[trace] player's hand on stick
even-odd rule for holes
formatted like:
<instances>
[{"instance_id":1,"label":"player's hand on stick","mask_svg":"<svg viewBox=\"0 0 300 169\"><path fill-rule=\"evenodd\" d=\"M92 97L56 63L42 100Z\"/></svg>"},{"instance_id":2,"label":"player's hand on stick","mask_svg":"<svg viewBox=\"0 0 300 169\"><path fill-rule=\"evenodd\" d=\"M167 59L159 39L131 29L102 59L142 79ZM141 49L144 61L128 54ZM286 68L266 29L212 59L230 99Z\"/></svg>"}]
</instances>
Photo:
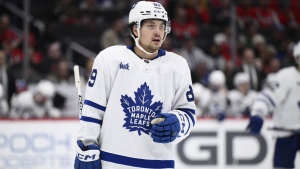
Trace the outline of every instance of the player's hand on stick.
<instances>
[{"instance_id":1,"label":"player's hand on stick","mask_svg":"<svg viewBox=\"0 0 300 169\"><path fill-rule=\"evenodd\" d=\"M151 122L152 125L150 130L151 136L154 142L161 143L169 143L175 140L177 137L179 133L180 129L180 124L178 119L176 116L176 115L169 113L163 113L165 114L160 114L155 117L154 118Z\"/></svg>"},{"instance_id":2,"label":"player's hand on stick","mask_svg":"<svg viewBox=\"0 0 300 169\"><path fill-rule=\"evenodd\" d=\"M261 117L257 116L251 116L250 119L250 121L247 127L246 131L254 134L259 134L263 124L263 119Z\"/></svg>"},{"instance_id":3,"label":"player's hand on stick","mask_svg":"<svg viewBox=\"0 0 300 169\"><path fill-rule=\"evenodd\" d=\"M100 154L100 147L96 145L92 145L84 146L84 145L81 140L77 140L76 155L74 167L74 169L101 169Z\"/></svg>"}]
</instances>

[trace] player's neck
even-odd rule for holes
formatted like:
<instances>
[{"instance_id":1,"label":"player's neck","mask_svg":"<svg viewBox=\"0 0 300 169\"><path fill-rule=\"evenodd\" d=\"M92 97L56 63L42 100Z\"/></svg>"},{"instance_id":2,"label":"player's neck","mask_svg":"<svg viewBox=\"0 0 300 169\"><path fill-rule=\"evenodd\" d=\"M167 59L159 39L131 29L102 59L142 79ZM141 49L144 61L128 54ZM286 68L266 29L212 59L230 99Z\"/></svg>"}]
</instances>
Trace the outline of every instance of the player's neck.
<instances>
[{"instance_id":1,"label":"player's neck","mask_svg":"<svg viewBox=\"0 0 300 169\"><path fill-rule=\"evenodd\" d=\"M145 59L151 59L155 58L158 54L158 51L157 51L154 53L150 55L146 53L141 50L136 46L134 46L134 50L135 54L139 56L140 58Z\"/></svg>"}]
</instances>

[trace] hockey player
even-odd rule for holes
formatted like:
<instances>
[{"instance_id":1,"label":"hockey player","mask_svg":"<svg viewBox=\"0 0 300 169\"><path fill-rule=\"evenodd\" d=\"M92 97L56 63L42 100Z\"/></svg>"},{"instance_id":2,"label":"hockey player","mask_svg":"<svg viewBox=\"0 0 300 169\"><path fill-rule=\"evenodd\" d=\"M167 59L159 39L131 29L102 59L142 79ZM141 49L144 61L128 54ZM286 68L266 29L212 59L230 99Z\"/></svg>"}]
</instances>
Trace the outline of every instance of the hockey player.
<instances>
[{"instance_id":1,"label":"hockey player","mask_svg":"<svg viewBox=\"0 0 300 169\"><path fill-rule=\"evenodd\" d=\"M293 53L297 66L295 67L293 66L281 69L275 76L273 79L273 81L268 84L268 88L264 89L259 95L254 104L251 112L252 116L248 125L247 130L252 133L256 134L260 133L261 128L263 124L263 119L267 116L269 112L273 112L273 117L274 125L277 129L285 132L278 132L276 141L275 146L275 150L274 154L273 163L274 168L294 168L294 161L297 153L300 149L300 80L300 42L294 46ZM293 130L296 132L291 132L287 130Z\"/></svg>"},{"instance_id":2,"label":"hockey player","mask_svg":"<svg viewBox=\"0 0 300 169\"><path fill-rule=\"evenodd\" d=\"M198 83L193 83L193 88L195 100L196 110L196 116L199 117L203 116L203 110L205 109L209 102L211 97L211 93L210 90L201 84L197 82Z\"/></svg>"},{"instance_id":3,"label":"hockey player","mask_svg":"<svg viewBox=\"0 0 300 169\"><path fill-rule=\"evenodd\" d=\"M225 84L226 80L226 78L223 72L219 70L215 70L210 73L209 78L209 96L207 96L209 99L206 106L204 106L204 116L208 116L213 117L220 121L223 121L226 115L227 109L227 89Z\"/></svg>"},{"instance_id":4,"label":"hockey player","mask_svg":"<svg viewBox=\"0 0 300 169\"><path fill-rule=\"evenodd\" d=\"M52 117L56 117L54 118L60 117L60 111L56 108L53 107L52 99L55 93L55 87L50 81L46 80L41 80L34 88L34 89L21 92L12 99L12 107L10 113L10 117L13 118L35 118Z\"/></svg>"},{"instance_id":5,"label":"hockey player","mask_svg":"<svg viewBox=\"0 0 300 169\"><path fill-rule=\"evenodd\" d=\"M162 43L170 31L170 25L167 13L162 5L156 2L140 1L133 6L129 14L129 27L131 34L132 46L113 46L105 49L98 54L94 61L92 72L86 88L84 104L80 121L80 126L77 139L77 154L75 160L75 169L128 169L133 168L170 169L175 167L173 145L186 138L195 124L195 106L190 71L186 60L182 57L173 53L160 49Z\"/></svg>"},{"instance_id":6,"label":"hockey player","mask_svg":"<svg viewBox=\"0 0 300 169\"><path fill-rule=\"evenodd\" d=\"M9 110L9 106L6 99L5 100L5 96L4 92L5 92L2 84L0 82L0 117L7 117Z\"/></svg>"},{"instance_id":7,"label":"hockey player","mask_svg":"<svg viewBox=\"0 0 300 169\"><path fill-rule=\"evenodd\" d=\"M250 78L248 74L243 72L240 72L235 75L234 80L234 84L236 88L237 89L230 90L228 93L228 98L230 105L228 111L228 115L237 117L244 116L249 116L250 114L250 109L253 103L257 96L257 92L251 89L250 88Z\"/></svg>"}]
</instances>

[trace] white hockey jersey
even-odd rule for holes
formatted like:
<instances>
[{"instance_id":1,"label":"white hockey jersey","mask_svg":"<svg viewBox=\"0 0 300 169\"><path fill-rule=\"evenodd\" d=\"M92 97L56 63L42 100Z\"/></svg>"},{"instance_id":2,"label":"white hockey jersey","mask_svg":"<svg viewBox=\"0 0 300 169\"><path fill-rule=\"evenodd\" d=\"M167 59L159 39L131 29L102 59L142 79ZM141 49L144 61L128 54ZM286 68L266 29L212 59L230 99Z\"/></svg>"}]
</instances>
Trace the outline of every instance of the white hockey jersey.
<instances>
[{"instance_id":1,"label":"white hockey jersey","mask_svg":"<svg viewBox=\"0 0 300 169\"><path fill-rule=\"evenodd\" d=\"M53 105L51 100L47 100L45 104L43 105L38 105L34 100L34 91L30 90L26 90L28 91L24 91L15 96L12 100L12 106L10 112L10 117L13 118L41 118L46 117L47 113L53 109Z\"/></svg>"},{"instance_id":2,"label":"white hockey jersey","mask_svg":"<svg viewBox=\"0 0 300 169\"><path fill-rule=\"evenodd\" d=\"M218 113L227 113L227 106L228 108L227 99L227 91L223 88L216 91L209 90L209 92L207 96L208 99L209 97L209 101L205 102L208 104L206 106L205 104L203 115L206 116L210 117L214 117L218 115Z\"/></svg>"},{"instance_id":3,"label":"white hockey jersey","mask_svg":"<svg viewBox=\"0 0 300 169\"><path fill-rule=\"evenodd\" d=\"M195 123L195 108L190 71L184 58L173 53L160 50L158 56L152 60L141 59L134 53L132 47L120 46L113 46L102 51L95 59L92 72L86 88L85 99L80 123L80 127L78 135L78 140L82 140L85 145L92 144L96 144L100 145L100 157L103 169L152 168L174 168L173 149L173 144L163 144L154 142L149 134L150 122L154 116L160 113L172 113L176 115L180 121L182 129L178 137L173 143L177 143L188 136Z\"/></svg>"},{"instance_id":4,"label":"white hockey jersey","mask_svg":"<svg viewBox=\"0 0 300 169\"><path fill-rule=\"evenodd\" d=\"M292 67L285 68L279 71L273 79L273 81L269 83L269 86L260 93L253 106L251 114L254 115L259 115L265 117L269 112L273 112L273 116L274 126L281 128L290 129L300 129L300 72L296 68L292 66ZM290 133L286 133L281 136L287 135Z\"/></svg>"},{"instance_id":5,"label":"white hockey jersey","mask_svg":"<svg viewBox=\"0 0 300 169\"><path fill-rule=\"evenodd\" d=\"M249 90L245 96L243 93L236 89L235 89L228 91L228 98L230 102L230 105L228 109L227 115L236 117L240 117L246 114L248 110L248 116L250 112L250 109L256 98L258 93L257 92L253 90Z\"/></svg>"}]
</instances>

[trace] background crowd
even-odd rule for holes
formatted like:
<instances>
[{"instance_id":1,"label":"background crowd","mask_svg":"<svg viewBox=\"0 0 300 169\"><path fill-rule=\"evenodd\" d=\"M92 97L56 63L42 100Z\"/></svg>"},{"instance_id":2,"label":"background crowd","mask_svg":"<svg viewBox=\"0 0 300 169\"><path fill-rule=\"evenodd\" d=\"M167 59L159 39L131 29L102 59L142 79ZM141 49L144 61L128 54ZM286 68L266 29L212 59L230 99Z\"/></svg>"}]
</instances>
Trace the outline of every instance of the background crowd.
<instances>
[{"instance_id":1,"label":"background crowd","mask_svg":"<svg viewBox=\"0 0 300 169\"><path fill-rule=\"evenodd\" d=\"M294 61L292 54L293 45L300 40L300 0L158 0L166 9L171 20L171 32L163 44L163 49L177 53L186 58L191 69L195 95L198 108L198 116L225 118L220 113L226 116L240 117L249 115L249 109L257 93L266 86L274 74L282 68L293 65ZM0 116L5 118L78 117L77 102L77 97L73 74L73 65L78 64L81 68L83 90L91 69L93 58L88 56L84 53L73 52L70 57L70 44L75 42L85 49L97 54L100 50L113 45L128 44L126 39L128 32L126 28L127 14L136 0L56 0L50 1L30 0L30 16L31 16L28 53L29 59L29 65L24 71L24 58L23 49L24 37L22 25L24 20L14 12L12 6L23 11L24 1L14 0L1 0L0 5L0 94L1 98L0 107ZM24 72L28 72L28 76L24 77ZM44 93L45 89L52 92ZM38 87L43 83L45 87Z\"/></svg>"}]
</instances>

